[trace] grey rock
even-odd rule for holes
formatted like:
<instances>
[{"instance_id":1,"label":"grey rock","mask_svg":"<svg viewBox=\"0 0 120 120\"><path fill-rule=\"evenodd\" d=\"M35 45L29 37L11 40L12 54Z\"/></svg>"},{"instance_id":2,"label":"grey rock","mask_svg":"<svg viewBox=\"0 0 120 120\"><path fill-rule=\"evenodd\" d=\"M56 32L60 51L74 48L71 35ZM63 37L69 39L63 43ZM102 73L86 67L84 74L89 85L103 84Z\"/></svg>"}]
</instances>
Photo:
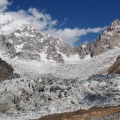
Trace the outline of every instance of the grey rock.
<instances>
[{"instance_id":1,"label":"grey rock","mask_svg":"<svg viewBox=\"0 0 120 120\"><path fill-rule=\"evenodd\" d=\"M9 79L13 77L13 73L14 69L11 67L13 66L11 66L0 58L0 80L2 80Z\"/></svg>"},{"instance_id":2,"label":"grey rock","mask_svg":"<svg viewBox=\"0 0 120 120\"><path fill-rule=\"evenodd\" d=\"M84 44L86 45L81 45L75 48L76 50L79 54L81 58L83 58L87 55L89 55L87 54L91 55L91 57L102 54L102 53L107 52L107 51L115 48L115 46L120 47L120 33L119 35L120 31L120 21L118 20L114 20L111 24L99 37L99 38L94 41L95 42Z\"/></svg>"}]
</instances>

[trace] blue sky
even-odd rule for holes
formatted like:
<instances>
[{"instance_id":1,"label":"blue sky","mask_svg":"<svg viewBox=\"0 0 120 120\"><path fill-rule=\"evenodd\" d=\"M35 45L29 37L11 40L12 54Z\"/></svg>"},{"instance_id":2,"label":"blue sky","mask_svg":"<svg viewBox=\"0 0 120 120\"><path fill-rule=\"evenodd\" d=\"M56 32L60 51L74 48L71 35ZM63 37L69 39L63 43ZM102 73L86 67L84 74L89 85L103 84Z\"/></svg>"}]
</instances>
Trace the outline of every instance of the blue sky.
<instances>
[{"instance_id":1,"label":"blue sky","mask_svg":"<svg viewBox=\"0 0 120 120\"><path fill-rule=\"evenodd\" d=\"M120 0L11 0L0 0L0 6L1 10L0 12L7 12L7 13L12 15L14 19L22 19L28 22L38 29L39 30L45 33L48 33L56 37L58 37L62 39L66 42L73 46L76 46L85 42L90 42L95 40L99 35L102 32L106 29L106 26L110 25L112 21L116 19L120 19L120 13L119 15L120 7Z\"/></svg>"}]
</instances>

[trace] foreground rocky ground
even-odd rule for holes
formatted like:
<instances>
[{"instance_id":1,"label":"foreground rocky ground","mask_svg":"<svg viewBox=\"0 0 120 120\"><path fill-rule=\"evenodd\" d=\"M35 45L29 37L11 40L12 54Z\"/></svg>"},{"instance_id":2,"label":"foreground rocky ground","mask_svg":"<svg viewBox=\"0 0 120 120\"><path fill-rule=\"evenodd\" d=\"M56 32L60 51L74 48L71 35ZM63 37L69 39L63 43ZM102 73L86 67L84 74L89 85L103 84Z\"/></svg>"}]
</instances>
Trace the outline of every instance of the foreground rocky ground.
<instances>
[{"instance_id":1,"label":"foreground rocky ground","mask_svg":"<svg viewBox=\"0 0 120 120\"><path fill-rule=\"evenodd\" d=\"M107 107L109 108L101 107L94 107L88 110L81 110L83 109L74 112L70 112L61 114L58 114L48 115L40 118L39 120L120 120L120 106L118 107Z\"/></svg>"}]
</instances>

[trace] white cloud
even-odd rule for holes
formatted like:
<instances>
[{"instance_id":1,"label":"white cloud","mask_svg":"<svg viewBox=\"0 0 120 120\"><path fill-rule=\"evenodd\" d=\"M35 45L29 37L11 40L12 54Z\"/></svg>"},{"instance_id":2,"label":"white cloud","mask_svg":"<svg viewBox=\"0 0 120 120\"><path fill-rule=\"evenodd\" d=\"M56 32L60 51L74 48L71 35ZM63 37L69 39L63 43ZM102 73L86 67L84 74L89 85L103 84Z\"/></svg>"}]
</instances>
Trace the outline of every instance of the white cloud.
<instances>
[{"instance_id":1,"label":"white cloud","mask_svg":"<svg viewBox=\"0 0 120 120\"><path fill-rule=\"evenodd\" d=\"M70 44L70 45L74 45L74 44L79 38L79 37L87 35L89 33L98 33L106 29L106 26L102 28L99 28L101 27L95 28L82 29L76 28L72 29L68 28L62 29L49 29L48 28L47 33L51 33L50 34L57 37L58 36L66 42Z\"/></svg>"},{"instance_id":2,"label":"white cloud","mask_svg":"<svg viewBox=\"0 0 120 120\"><path fill-rule=\"evenodd\" d=\"M65 18L63 22L58 26L61 27L67 23L67 18Z\"/></svg>"},{"instance_id":3,"label":"white cloud","mask_svg":"<svg viewBox=\"0 0 120 120\"><path fill-rule=\"evenodd\" d=\"M29 8L27 11L25 10L12 11L6 12L11 15L12 15L14 19L20 19L24 20L29 23L36 28L41 31L45 33L50 34L56 37L63 39L63 41L64 41L70 44L71 45L73 45L80 37L88 34L89 33L97 33L102 31L106 29L106 27L100 28L101 27L94 28L82 29L78 28L70 29L72 28L57 29L56 26L60 26L58 24L58 20L53 20L51 16L51 15L44 13L44 11L39 11L38 9L34 8ZM0 0L0 12L5 12L5 9L6 11L8 5L10 5L10 3L6 0ZM64 23L63 23L60 25L65 24L65 23L67 19L66 17Z\"/></svg>"},{"instance_id":4,"label":"white cloud","mask_svg":"<svg viewBox=\"0 0 120 120\"><path fill-rule=\"evenodd\" d=\"M12 3L8 2L8 0L0 0L0 13L4 12L7 8L7 6L11 4Z\"/></svg>"},{"instance_id":5,"label":"white cloud","mask_svg":"<svg viewBox=\"0 0 120 120\"><path fill-rule=\"evenodd\" d=\"M20 10L16 12L6 12L11 15L12 15L14 19L21 19L26 21L36 28L40 30L41 31L46 30L44 29L49 29L56 25L57 24L57 20L52 20L51 16L42 12L40 12L36 9L34 8L30 8L28 11L28 12L24 10Z\"/></svg>"}]
</instances>

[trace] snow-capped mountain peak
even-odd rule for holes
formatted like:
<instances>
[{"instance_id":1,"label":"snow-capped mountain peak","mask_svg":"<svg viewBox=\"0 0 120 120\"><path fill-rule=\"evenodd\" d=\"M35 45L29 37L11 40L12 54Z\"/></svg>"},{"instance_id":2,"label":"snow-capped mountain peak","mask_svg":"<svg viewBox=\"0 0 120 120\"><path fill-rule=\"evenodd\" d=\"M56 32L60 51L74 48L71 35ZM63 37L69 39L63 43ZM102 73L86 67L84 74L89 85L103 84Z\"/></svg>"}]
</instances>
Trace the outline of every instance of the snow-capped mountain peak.
<instances>
[{"instance_id":1,"label":"snow-capped mountain peak","mask_svg":"<svg viewBox=\"0 0 120 120\"><path fill-rule=\"evenodd\" d=\"M10 57L15 58L28 59L44 61L50 61L63 62L66 60L79 60L79 56L72 47L58 38L53 37L47 34L44 34L40 32L35 28L33 27L28 23L22 20L13 20L11 16L4 14L6 15L0 15L5 17L1 18L2 23L0 31L0 43L1 49L5 51Z\"/></svg>"},{"instance_id":2,"label":"snow-capped mountain peak","mask_svg":"<svg viewBox=\"0 0 120 120\"><path fill-rule=\"evenodd\" d=\"M5 51L7 55L8 55L12 58L28 59L44 61L53 61L60 62L69 61L78 60L86 58L89 59L94 56L101 54L111 49L114 49L114 47L120 47L120 41L119 43L120 37L120 21L118 20L113 21L109 27L101 34L97 40L92 43L88 43L84 45L79 46L75 48L73 48L69 45L58 38L56 38L47 34L41 33L40 31L33 27L28 23L22 20L13 20L13 18L9 15L5 14L1 14L3 15L0 15L0 26L1 24L0 31L0 46L1 50Z\"/></svg>"},{"instance_id":3,"label":"snow-capped mountain peak","mask_svg":"<svg viewBox=\"0 0 120 120\"><path fill-rule=\"evenodd\" d=\"M4 14L0 14L0 27L8 24L14 21L11 15Z\"/></svg>"},{"instance_id":4,"label":"snow-capped mountain peak","mask_svg":"<svg viewBox=\"0 0 120 120\"><path fill-rule=\"evenodd\" d=\"M12 22L1 27L0 32L0 34L5 34L3 35L8 34L9 34L14 32L18 30L22 31L24 29L27 27L30 27L30 25L26 22L22 20L15 20L17 21L12 21Z\"/></svg>"}]
</instances>

